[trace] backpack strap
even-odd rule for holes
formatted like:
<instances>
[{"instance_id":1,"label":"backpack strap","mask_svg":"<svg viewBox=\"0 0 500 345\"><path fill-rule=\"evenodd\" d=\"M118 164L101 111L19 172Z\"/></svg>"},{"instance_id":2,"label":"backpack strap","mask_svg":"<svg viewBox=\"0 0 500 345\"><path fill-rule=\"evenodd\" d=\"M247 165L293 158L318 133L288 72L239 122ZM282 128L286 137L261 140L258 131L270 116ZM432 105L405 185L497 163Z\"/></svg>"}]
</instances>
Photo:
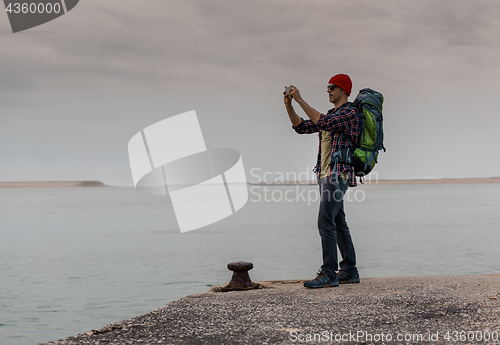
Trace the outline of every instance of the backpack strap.
<instances>
[{"instance_id":1,"label":"backpack strap","mask_svg":"<svg viewBox=\"0 0 500 345\"><path fill-rule=\"evenodd\" d=\"M334 184L334 189L335 187L334 194L334 199L337 200L341 200L342 196L342 195L337 194L342 192L340 190L340 185L338 176L338 172L337 165L339 162L341 157L341 153L340 151L336 151L332 156L331 162L330 163L332 170L332 175L334 175L334 177L332 177Z\"/></svg>"},{"instance_id":2,"label":"backpack strap","mask_svg":"<svg viewBox=\"0 0 500 345\"><path fill-rule=\"evenodd\" d=\"M366 170L371 164L374 159L377 164L377 161L375 157L375 151L371 151L370 154L366 160L364 167L364 170Z\"/></svg>"},{"instance_id":3,"label":"backpack strap","mask_svg":"<svg viewBox=\"0 0 500 345\"><path fill-rule=\"evenodd\" d=\"M338 173L337 164L341 163L344 164L348 164L344 162L342 162L342 159L346 160L346 157L342 157L342 154L341 149L337 149L331 157L330 164L329 164L332 170L332 175L334 175L335 176L331 179L334 180L335 191L336 201L337 199L337 192L341 193L340 188ZM346 138L349 143L350 150L352 155L352 153L354 148L353 145L352 141L346 136ZM337 140L337 147L340 147L340 141L344 133L340 133ZM338 200L341 200L341 196L340 194Z\"/></svg>"}]
</instances>

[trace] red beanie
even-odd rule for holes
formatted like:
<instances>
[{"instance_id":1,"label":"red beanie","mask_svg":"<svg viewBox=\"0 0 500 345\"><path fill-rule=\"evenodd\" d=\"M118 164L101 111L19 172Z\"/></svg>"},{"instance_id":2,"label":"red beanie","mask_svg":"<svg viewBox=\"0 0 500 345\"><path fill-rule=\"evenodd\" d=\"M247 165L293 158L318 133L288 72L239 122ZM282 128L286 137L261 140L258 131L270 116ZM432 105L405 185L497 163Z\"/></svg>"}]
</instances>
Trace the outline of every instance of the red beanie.
<instances>
[{"instance_id":1,"label":"red beanie","mask_svg":"<svg viewBox=\"0 0 500 345\"><path fill-rule=\"evenodd\" d=\"M329 80L329 84L333 84L339 87L349 96L350 96L352 87L352 82L349 76L345 74L338 74L334 76Z\"/></svg>"}]
</instances>

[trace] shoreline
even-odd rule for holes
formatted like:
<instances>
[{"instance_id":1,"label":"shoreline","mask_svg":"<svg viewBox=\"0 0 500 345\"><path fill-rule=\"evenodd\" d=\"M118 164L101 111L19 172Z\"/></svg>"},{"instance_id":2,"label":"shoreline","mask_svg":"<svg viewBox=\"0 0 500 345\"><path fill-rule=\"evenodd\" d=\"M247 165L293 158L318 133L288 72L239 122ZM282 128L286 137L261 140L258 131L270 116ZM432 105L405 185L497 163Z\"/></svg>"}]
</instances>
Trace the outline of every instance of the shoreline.
<instances>
[{"instance_id":1,"label":"shoreline","mask_svg":"<svg viewBox=\"0 0 500 345\"><path fill-rule=\"evenodd\" d=\"M500 332L500 274L495 275L362 278L360 284L344 284L334 288L311 289L303 288L301 280L259 282L264 288L253 290L225 292L217 292L216 286L207 292L184 297L143 315L127 320L114 323L102 328L81 333L76 336L38 345L117 344L284 344L319 342L311 338L316 335L331 337L346 336L345 340L324 340L320 342L341 342L345 344L380 344L389 342L367 338L383 334L392 336L392 343L419 344L447 344L446 333L461 332L485 335ZM485 344L498 342L467 341L468 344ZM366 338L353 340L348 334L361 335ZM401 341L395 337L415 336L411 340Z\"/></svg>"},{"instance_id":2,"label":"shoreline","mask_svg":"<svg viewBox=\"0 0 500 345\"><path fill-rule=\"evenodd\" d=\"M396 180L379 180L373 183L368 180L366 184L370 185L375 184L389 185L410 184L477 184L500 183L500 177L486 177L482 178L451 178L429 179L412 179L404 180L406 179Z\"/></svg>"},{"instance_id":3,"label":"shoreline","mask_svg":"<svg viewBox=\"0 0 500 345\"><path fill-rule=\"evenodd\" d=\"M426 179L401 179L379 180L371 181L369 176L363 184L359 183L359 185L390 185L413 184L475 184L496 183L500 183L500 177L491 177L469 178L448 178ZM255 186L269 186L292 185L317 185L317 181L306 181L302 182L271 182L267 183L263 182L257 183L248 183L248 185Z\"/></svg>"},{"instance_id":4,"label":"shoreline","mask_svg":"<svg viewBox=\"0 0 500 345\"><path fill-rule=\"evenodd\" d=\"M0 188L62 188L85 187L112 187L107 185L100 181L89 181L84 180L82 181L34 181L12 182L0 182Z\"/></svg>"},{"instance_id":5,"label":"shoreline","mask_svg":"<svg viewBox=\"0 0 500 345\"><path fill-rule=\"evenodd\" d=\"M368 178L365 183L359 185L409 185L432 184L481 184L500 183L500 177L484 177L480 178L450 178L428 179L403 179L383 180L371 181ZM112 187L111 185L107 185L100 181L26 181L0 182L0 189L5 188L64 188L87 187ZM281 182L267 183L263 182L257 183L247 183L248 186L274 186L297 185L317 185L317 181L307 181L305 182Z\"/></svg>"}]
</instances>

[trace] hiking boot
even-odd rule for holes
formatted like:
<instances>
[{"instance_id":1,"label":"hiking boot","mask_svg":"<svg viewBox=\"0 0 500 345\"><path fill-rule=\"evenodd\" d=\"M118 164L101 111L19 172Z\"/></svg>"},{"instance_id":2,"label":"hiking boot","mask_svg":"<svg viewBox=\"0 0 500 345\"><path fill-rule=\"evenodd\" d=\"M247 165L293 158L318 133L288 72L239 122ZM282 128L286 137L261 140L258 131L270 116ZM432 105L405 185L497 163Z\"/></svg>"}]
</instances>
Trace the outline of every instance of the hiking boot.
<instances>
[{"instance_id":1,"label":"hiking boot","mask_svg":"<svg viewBox=\"0 0 500 345\"><path fill-rule=\"evenodd\" d=\"M350 273L340 270L338 274L338 279L340 284L359 283L360 281L359 274L356 268L355 270Z\"/></svg>"},{"instance_id":2,"label":"hiking boot","mask_svg":"<svg viewBox=\"0 0 500 345\"><path fill-rule=\"evenodd\" d=\"M335 287L339 286L339 280L331 277L324 272L322 271L321 271L317 273L317 277L315 279L304 282L304 287L311 288Z\"/></svg>"}]
</instances>

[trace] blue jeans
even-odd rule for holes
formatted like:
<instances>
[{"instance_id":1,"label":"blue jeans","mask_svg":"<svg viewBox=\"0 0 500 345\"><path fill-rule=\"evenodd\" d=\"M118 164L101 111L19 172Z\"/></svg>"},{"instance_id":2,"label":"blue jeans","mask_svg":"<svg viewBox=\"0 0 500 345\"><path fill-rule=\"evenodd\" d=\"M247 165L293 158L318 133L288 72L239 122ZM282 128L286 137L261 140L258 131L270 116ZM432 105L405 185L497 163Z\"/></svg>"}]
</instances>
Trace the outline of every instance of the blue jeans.
<instances>
[{"instance_id":1,"label":"blue jeans","mask_svg":"<svg viewBox=\"0 0 500 345\"><path fill-rule=\"evenodd\" d=\"M336 272L338 268L337 244L339 248L342 258L340 265L341 270L349 272L354 270L356 265L356 259L354 247L348 226L345 219L343 199L348 187L348 180L339 177L339 184L340 190L336 193L334 184L330 180L328 176L319 180L319 186L321 199L318 217L318 227L322 245L323 261L322 270L332 277L336 277Z\"/></svg>"}]
</instances>

